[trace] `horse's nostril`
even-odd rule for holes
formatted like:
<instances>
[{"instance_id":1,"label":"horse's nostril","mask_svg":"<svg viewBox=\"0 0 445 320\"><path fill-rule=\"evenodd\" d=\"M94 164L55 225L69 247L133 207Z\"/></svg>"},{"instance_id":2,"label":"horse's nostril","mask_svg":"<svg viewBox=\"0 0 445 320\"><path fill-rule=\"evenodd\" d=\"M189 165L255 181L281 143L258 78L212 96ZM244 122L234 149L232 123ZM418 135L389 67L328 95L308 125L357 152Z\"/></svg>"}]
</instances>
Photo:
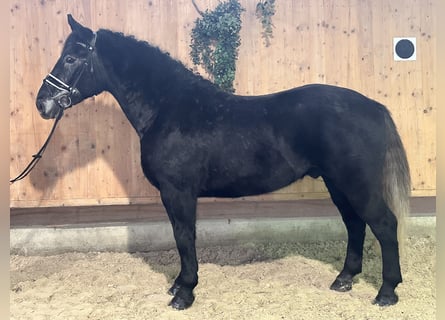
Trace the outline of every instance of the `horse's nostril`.
<instances>
[{"instance_id":1,"label":"horse's nostril","mask_svg":"<svg viewBox=\"0 0 445 320\"><path fill-rule=\"evenodd\" d=\"M36 106L39 111L42 112L43 108L42 106L42 102L41 99L37 99L36 102Z\"/></svg>"}]
</instances>

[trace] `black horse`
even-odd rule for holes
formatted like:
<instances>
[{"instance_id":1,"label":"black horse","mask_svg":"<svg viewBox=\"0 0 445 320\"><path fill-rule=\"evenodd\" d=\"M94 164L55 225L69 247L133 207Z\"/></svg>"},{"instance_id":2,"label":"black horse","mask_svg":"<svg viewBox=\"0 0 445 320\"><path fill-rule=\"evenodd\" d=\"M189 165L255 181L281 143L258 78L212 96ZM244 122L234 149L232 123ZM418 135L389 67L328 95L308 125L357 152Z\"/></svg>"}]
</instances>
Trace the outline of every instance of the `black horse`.
<instances>
[{"instance_id":1,"label":"black horse","mask_svg":"<svg viewBox=\"0 0 445 320\"><path fill-rule=\"evenodd\" d=\"M198 266L195 247L196 206L198 197L236 197L261 194L281 188L307 175L323 178L333 201L340 211L348 232L347 252L344 267L331 286L332 290L345 291L352 289L353 277L361 272L365 226L369 225L381 245L383 268L382 275L383 283L374 301L378 305L391 305L399 301L394 289L402 280L399 259L398 227L402 217L408 213L408 199L410 191L409 169L404 149L390 114L383 105L349 89L319 84L309 85L273 94L258 96L240 96L224 92L208 81L198 76L157 48L129 36L103 29L95 32L81 25L68 14L68 21L72 31L65 43L61 56L38 92L36 103L41 116L46 119L58 117L67 108L103 91L108 91L115 97L140 138L142 169L148 180L158 189L172 226L181 262L181 270L169 292L173 297L170 305L178 309L190 307L194 300L193 290L198 282Z\"/></svg>"}]
</instances>

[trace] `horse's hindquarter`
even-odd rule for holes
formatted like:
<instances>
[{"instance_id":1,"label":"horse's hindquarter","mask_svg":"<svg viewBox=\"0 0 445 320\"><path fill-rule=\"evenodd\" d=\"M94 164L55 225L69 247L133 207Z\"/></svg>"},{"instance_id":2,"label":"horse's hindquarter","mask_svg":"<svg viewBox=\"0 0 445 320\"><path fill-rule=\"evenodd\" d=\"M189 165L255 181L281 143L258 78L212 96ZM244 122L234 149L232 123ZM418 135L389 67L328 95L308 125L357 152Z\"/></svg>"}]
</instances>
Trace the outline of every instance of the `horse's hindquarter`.
<instances>
[{"instance_id":1,"label":"horse's hindquarter","mask_svg":"<svg viewBox=\"0 0 445 320\"><path fill-rule=\"evenodd\" d=\"M299 133L307 139L298 143L303 152L308 155L320 175L335 180L341 184L349 184L353 179L359 184L358 180L373 180L378 183L381 172L386 151L386 138L385 117L390 117L387 109L382 105L350 89L325 85L311 85L295 89L296 100L299 106L298 117L298 122L300 126Z\"/></svg>"}]
</instances>

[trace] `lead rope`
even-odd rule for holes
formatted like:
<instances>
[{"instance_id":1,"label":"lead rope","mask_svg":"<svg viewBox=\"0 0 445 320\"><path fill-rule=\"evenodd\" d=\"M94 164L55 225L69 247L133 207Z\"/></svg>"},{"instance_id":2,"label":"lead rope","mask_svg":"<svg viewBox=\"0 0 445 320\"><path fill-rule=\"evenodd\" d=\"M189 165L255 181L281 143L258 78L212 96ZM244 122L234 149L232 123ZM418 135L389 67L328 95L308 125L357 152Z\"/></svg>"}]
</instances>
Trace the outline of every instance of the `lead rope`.
<instances>
[{"instance_id":1,"label":"lead rope","mask_svg":"<svg viewBox=\"0 0 445 320\"><path fill-rule=\"evenodd\" d=\"M26 177L33 169L42 157L43 154L53 134L60 119L62 118L63 114L63 109L62 107L58 115L55 120L52 128L50 132L48 137L43 145L37 153L32 156L33 158L26 168L16 177L14 179L10 179L10 184L12 184Z\"/></svg>"}]
</instances>

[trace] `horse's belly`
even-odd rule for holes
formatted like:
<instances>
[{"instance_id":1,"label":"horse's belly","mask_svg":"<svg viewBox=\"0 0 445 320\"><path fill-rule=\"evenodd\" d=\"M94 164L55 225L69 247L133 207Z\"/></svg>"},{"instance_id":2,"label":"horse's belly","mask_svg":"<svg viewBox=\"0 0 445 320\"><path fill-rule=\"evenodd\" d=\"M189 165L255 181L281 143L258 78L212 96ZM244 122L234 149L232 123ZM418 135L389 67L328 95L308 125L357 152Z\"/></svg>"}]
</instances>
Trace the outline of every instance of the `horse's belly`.
<instances>
[{"instance_id":1,"label":"horse's belly","mask_svg":"<svg viewBox=\"0 0 445 320\"><path fill-rule=\"evenodd\" d=\"M268 156L262 159L245 157L244 160L237 161L229 158L226 163L222 163L217 166L209 166L208 178L200 196L209 197L237 197L264 194L280 189L303 177L307 172L309 167L306 161L295 161L291 163L278 154L272 155L269 152Z\"/></svg>"}]
</instances>

